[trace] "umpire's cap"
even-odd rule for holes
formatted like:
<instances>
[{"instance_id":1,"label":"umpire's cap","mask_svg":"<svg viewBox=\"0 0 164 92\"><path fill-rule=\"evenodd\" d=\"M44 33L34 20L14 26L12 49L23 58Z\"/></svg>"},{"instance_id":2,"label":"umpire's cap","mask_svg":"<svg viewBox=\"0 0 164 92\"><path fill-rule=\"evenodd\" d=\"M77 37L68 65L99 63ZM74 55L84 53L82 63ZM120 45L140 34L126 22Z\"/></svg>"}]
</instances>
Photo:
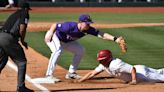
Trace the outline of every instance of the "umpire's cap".
<instances>
[{"instance_id":1,"label":"umpire's cap","mask_svg":"<svg viewBox=\"0 0 164 92\"><path fill-rule=\"evenodd\" d=\"M20 3L20 8L25 9L33 10L30 8L30 7L29 3L25 2L21 4Z\"/></svg>"}]
</instances>

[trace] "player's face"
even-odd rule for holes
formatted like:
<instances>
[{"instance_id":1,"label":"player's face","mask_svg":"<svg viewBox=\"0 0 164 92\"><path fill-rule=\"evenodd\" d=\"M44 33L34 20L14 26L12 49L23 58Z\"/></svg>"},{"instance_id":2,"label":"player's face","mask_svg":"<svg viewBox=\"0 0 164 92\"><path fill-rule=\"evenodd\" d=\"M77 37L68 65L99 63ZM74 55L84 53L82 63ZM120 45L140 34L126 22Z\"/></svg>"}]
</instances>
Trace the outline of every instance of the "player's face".
<instances>
[{"instance_id":1,"label":"player's face","mask_svg":"<svg viewBox=\"0 0 164 92\"><path fill-rule=\"evenodd\" d=\"M82 22L81 25L81 30L84 31L88 30L90 26L91 25L84 23L86 22Z\"/></svg>"},{"instance_id":2,"label":"player's face","mask_svg":"<svg viewBox=\"0 0 164 92\"><path fill-rule=\"evenodd\" d=\"M99 62L106 67L110 67L109 66L111 60L108 58L106 59L100 60Z\"/></svg>"}]
</instances>

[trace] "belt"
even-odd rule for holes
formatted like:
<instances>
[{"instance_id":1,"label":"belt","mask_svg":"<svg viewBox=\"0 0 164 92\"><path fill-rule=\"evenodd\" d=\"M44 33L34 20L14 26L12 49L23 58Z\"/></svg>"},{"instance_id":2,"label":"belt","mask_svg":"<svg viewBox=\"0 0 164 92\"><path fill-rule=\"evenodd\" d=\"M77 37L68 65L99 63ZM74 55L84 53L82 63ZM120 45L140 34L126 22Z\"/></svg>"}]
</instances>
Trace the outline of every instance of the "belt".
<instances>
[{"instance_id":1,"label":"belt","mask_svg":"<svg viewBox=\"0 0 164 92\"><path fill-rule=\"evenodd\" d=\"M13 36L14 36L14 35L6 30L0 30L1 33L7 33Z\"/></svg>"},{"instance_id":2,"label":"belt","mask_svg":"<svg viewBox=\"0 0 164 92\"><path fill-rule=\"evenodd\" d=\"M20 37L18 37L12 33L8 32L10 31L4 30L0 30L1 33L7 33L13 36L13 37L18 39Z\"/></svg>"},{"instance_id":3,"label":"belt","mask_svg":"<svg viewBox=\"0 0 164 92\"><path fill-rule=\"evenodd\" d=\"M1 29L0 32L10 33L6 30Z\"/></svg>"}]
</instances>

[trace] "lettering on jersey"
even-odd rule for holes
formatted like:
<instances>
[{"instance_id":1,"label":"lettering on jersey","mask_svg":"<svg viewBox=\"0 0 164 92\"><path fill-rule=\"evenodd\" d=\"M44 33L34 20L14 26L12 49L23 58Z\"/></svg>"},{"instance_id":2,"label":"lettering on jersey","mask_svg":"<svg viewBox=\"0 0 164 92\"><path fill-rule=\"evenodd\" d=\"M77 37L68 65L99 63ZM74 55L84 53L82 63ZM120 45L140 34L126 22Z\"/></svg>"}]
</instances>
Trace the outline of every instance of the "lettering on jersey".
<instances>
[{"instance_id":1,"label":"lettering on jersey","mask_svg":"<svg viewBox=\"0 0 164 92\"><path fill-rule=\"evenodd\" d=\"M66 35L66 38L69 40L77 40L78 38L77 37L73 37L70 35Z\"/></svg>"},{"instance_id":2,"label":"lettering on jersey","mask_svg":"<svg viewBox=\"0 0 164 92\"><path fill-rule=\"evenodd\" d=\"M117 77L121 76L120 69L116 70L111 71L111 74Z\"/></svg>"}]
</instances>

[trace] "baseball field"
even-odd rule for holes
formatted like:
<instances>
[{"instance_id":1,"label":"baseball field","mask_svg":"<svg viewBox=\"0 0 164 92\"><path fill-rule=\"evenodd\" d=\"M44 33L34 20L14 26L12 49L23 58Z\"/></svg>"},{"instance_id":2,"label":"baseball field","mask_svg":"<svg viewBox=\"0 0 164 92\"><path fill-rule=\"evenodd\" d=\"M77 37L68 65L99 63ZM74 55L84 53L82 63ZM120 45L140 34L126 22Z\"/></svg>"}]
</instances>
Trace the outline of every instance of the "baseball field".
<instances>
[{"instance_id":1,"label":"baseball field","mask_svg":"<svg viewBox=\"0 0 164 92\"><path fill-rule=\"evenodd\" d=\"M123 59L126 62L133 65L139 64L148 66L154 68L164 68L164 7L158 7L150 8L152 7L143 8L131 8L133 7L128 8L124 7L125 8L31 8L33 9L30 13L31 18L28 27L28 31L26 36L26 40L30 48L27 50L25 50L28 62L27 67L27 86L36 91L67 92L98 92L96 91L105 92L163 92L164 88L164 83L141 83L137 85L130 85L123 82L117 79L111 77L106 73L101 74L97 76L90 80L86 81L82 83L73 83L72 80L67 80L64 78L72 59L72 53L65 51L62 54L56 70L54 74L58 78L62 79L62 82L51 84L34 84L31 79L39 77L44 77L46 72L47 67L49 58L51 53L49 49L44 42L44 37L46 32L50 26L54 22L75 21L77 22L79 15L83 13L87 13L91 15L92 19L94 22L93 26L104 32L106 32L116 36L121 36L125 37L128 49L127 54L122 54L121 51L116 43L110 41L106 41L89 35L79 40L79 41L85 48L85 54L78 68L77 74L83 75L89 71L93 69L99 64L96 60L96 56L98 51L102 49L109 49L113 52L113 56ZM9 60L8 67L7 65L0 75L0 91L15 91L16 85L17 72L15 67L11 60ZM0 21L4 21L13 11L5 10L0 10Z\"/></svg>"}]
</instances>

